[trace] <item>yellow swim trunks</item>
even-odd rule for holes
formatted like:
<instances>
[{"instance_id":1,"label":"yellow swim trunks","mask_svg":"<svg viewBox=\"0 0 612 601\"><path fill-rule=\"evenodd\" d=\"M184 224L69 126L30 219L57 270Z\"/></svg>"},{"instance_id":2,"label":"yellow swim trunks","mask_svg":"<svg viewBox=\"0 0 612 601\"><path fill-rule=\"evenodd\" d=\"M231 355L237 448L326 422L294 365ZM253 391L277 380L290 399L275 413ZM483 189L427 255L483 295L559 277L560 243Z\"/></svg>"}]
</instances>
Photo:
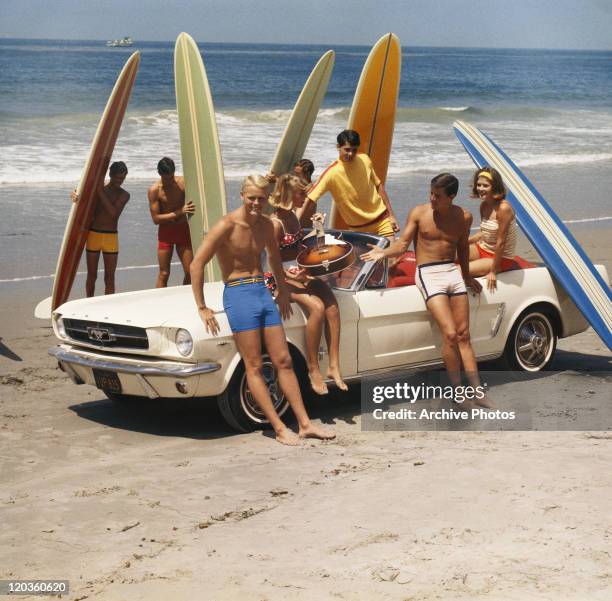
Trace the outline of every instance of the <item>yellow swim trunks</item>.
<instances>
[{"instance_id":1,"label":"yellow swim trunks","mask_svg":"<svg viewBox=\"0 0 612 601\"><path fill-rule=\"evenodd\" d=\"M118 235L117 231L106 231L91 229L89 232L86 245L86 250L89 252L101 252L108 254L117 254L119 250L118 239Z\"/></svg>"},{"instance_id":2,"label":"yellow swim trunks","mask_svg":"<svg viewBox=\"0 0 612 601\"><path fill-rule=\"evenodd\" d=\"M393 237L394 233L390 218L385 214L382 218L373 222L362 226L349 226L350 231L354 231L375 234L384 237Z\"/></svg>"}]
</instances>

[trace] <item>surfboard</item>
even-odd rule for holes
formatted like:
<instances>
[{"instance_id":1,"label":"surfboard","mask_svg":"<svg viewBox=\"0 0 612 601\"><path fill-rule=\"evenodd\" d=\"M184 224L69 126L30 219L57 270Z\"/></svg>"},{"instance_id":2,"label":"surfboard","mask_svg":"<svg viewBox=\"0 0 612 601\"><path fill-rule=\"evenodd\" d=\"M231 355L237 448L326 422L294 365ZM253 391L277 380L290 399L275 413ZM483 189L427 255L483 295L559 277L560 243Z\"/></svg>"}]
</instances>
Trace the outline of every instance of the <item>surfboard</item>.
<instances>
[{"instance_id":1,"label":"surfboard","mask_svg":"<svg viewBox=\"0 0 612 601\"><path fill-rule=\"evenodd\" d=\"M297 100L278 146L270 168L270 172L279 175L290 172L297 161L304 157L304 153L318 113L329 83L335 62L335 54L333 50L329 50L318 61L307 80Z\"/></svg>"},{"instance_id":2,"label":"surfboard","mask_svg":"<svg viewBox=\"0 0 612 601\"><path fill-rule=\"evenodd\" d=\"M68 299L86 242L89 228L97 201L97 190L104 180L135 80L140 62L140 52L134 52L125 64L110 95L96 131L92 144L77 190L79 201L72 204L60 250L54 280L50 306L53 311ZM39 318L45 306L43 301L37 309Z\"/></svg>"},{"instance_id":3,"label":"surfboard","mask_svg":"<svg viewBox=\"0 0 612 601\"><path fill-rule=\"evenodd\" d=\"M584 316L608 347L612 351L612 294L608 286L578 243L547 202L528 179L496 143L472 125L457 120L454 124L455 133L475 163L478 167L491 166L499 171L508 190L508 199L515 211L518 224L541 256L548 267Z\"/></svg>"},{"instance_id":4,"label":"surfboard","mask_svg":"<svg viewBox=\"0 0 612 601\"><path fill-rule=\"evenodd\" d=\"M195 205L195 212L189 220L190 235L194 253L210 229L227 211L223 168L213 101L202 57L196 44L192 37L183 32L176 39L174 58L175 85L182 161L186 192L186 200L191 200ZM221 272L217 259L213 258L205 267L205 279L209 282L222 280Z\"/></svg>"},{"instance_id":5,"label":"surfboard","mask_svg":"<svg viewBox=\"0 0 612 601\"><path fill-rule=\"evenodd\" d=\"M51 317L52 297L50 296L40 301L35 307L34 316L39 319L50 319Z\"/></svg>"},{"instance_id":6,"label":"surfboard","mask_svg":"<svg viewBox=\"0 0 612 601\"><path fill-rule=\"evenodd\" d=\"M392 143L401 74L401 48L399 39L394 33L389 33L379 39L373 47L364 65L356 90L348 119L347 128L357 131L360 135L361 142L360 151L370 155L375 172L383 183L386 179ZM348 229L332 201L330 220L331 227L339 229Z\"/></svg>"}]
</instances>

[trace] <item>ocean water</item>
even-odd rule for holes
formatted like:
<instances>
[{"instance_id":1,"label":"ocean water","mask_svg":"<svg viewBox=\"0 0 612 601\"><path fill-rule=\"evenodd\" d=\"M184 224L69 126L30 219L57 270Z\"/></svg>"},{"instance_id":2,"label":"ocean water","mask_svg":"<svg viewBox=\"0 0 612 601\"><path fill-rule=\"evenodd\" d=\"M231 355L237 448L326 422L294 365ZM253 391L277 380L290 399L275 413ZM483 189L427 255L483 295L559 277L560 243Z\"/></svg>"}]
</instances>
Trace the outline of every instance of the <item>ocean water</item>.
<instances>
[{"instance_id":1,"label":"ocean water","mask_svg":"<svg viewBox=\"0 0 612 601\"><path fill-rule=\"evenodd\" d=\"M612 52L404 48L400 98L390 175L468 167L469 162L449 127L456 118L466 119L490 132L520 166L560 165L612 161ZM157 160L165 154L179 158L173 71L173 43L138 43L131 49L106 48L101 42L77 42L0 40L0 124L3 155L11 158L0 165L0 183L72 182L78 179L100 115L120 68L132 50L141 50L142 64L114 156L128 162L131 178L152 178ZM226 176L235 177L267 168L294 103L310 71L327 46L297 46L201 44L202 51L216 107ZM344 126L359 75L369 47L336 47L336 64L329 90L307 151L319 167L335 157L334 136Z\"/></svg>"},{"instance_id":2,"label":"ocean water","mask_svg":"<svg viewBox=\"0 0 612 601\"><path fill-rule=\"evenodd\" d=\"M487 131L539 187L564 220L610 220L609 191L612 180L612 52L430 48L404 48L398 115L388 182L399 217L405 216L411 205L424 201L429 179L438 171L456 171L466 183L473 165L452 132L452 122L459 117ZM0 224L0 237L4 242L0 280L48 274L53 271L69 206L66 201L70 189L77 183L102 111L120 68L133 50L142 51L141 66L113 158L127 162L130 171L125 188L137 191L122 218L121 227L139 228L145 236L154 236L144 196L147 182L155 181L157 160L165 154L174 158L180 170L179 138L174 94L173 43L136 42L132 49L108 48L100 41L0 40L0 176L10 217ZM266 172L293 106L312 67L329 46L200 44L216 108L228 192L234 196L238 179L251 172ZM318 167L315 175L336 158L335 136L345 125L359 74L370 49L366 46L336 46L336 66L306 153ZM135 245L124 266L155 261L153 241L146 257Z\"/></svg>"}]
</instances>

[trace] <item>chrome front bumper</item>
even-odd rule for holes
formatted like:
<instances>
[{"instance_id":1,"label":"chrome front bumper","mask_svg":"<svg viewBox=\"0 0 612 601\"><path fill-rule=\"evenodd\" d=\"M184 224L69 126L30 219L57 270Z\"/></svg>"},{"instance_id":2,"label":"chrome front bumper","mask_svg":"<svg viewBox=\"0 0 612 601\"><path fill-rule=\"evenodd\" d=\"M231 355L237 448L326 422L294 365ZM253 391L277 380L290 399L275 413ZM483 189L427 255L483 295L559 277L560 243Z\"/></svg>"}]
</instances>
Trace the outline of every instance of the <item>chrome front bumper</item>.
<instances>
[{"instance_id":1,"label":"chrome front bumper","mask_svg":"<svg viewBox=\"0 0 612 601\"><path fill-rule=\"evenodd\" d=\"M160 367L147 365L146 363L133 363L127 364L121 361L104 358L104 359L85 356L79 353L68 351L59 346L49 348L48 353L59 361L77 364L86 367L118 372L123 373L138 374L148 376L186 377L208 373L216 371L220 369L221 365L217 363L187 364L167 365Z\"/></svg>"},{"instance_id":2,"label":"chrome front bumper","mask_svg":"<svg viewBox=\"0 0 612 601\"><path fill-rule=\"evenodd\" d=\"M60 346L55 346L48 349L48 354L56 358L62 368L76 385L84 383L72 366L75 365L87 368L103 370L135 376L146 395L150 398L157 398L161 395L151 384L147 377L187 378L217 371L221 368L220 364L211 362L196 364L174 364L170 362L159 365L151 365L144 361L140 362L136 361L127 362L109 357L92 356L79 352L68 350Z\"/></svg>"}]
</instances>

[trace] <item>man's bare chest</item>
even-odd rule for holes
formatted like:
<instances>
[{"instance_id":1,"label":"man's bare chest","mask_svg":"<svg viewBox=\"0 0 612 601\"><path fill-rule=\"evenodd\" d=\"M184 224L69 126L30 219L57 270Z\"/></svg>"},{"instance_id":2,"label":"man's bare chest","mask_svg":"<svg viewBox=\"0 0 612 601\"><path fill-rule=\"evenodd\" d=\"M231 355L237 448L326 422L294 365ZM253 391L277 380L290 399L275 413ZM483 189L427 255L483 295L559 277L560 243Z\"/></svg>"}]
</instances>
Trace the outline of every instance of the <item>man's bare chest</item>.
<instances>
[{"instance_id":1,"label":"man's bare chest","mask_svg":"<svg viewBox=\"0 0 612 601\"><path fill-rule=\"evenodd\" d=\"M227 242L228 248L232 254L245 260L252 258L259 260L261 254L265 248L265 238L264 234L250 227L236 226L234 229Z\"/></svg>"},{"instance_id":2,"label":"man's bare chest","mask_svg":"<svg viewBox=\"0 0 612 601\"><path fill-rule=\"evenodd\" d=\"M438 220L430 219L424 219L419 225L419 237L426 240L433 241L457 242L461 236L462 232L462 224L459 224L455 221L439 219Z\"/></svg>"},{"instance_id":3,"label":"man's bare chest","mask_svg":"<svg viewBox=\"0 0 612 601\"><path fill-rule=\"evenodd\" d=\"M161 186L158 189L158 199L162 212L169 212L181 207L184 201L184 192L178 187L166 189Z\"/></svg>"}]
</instances>

